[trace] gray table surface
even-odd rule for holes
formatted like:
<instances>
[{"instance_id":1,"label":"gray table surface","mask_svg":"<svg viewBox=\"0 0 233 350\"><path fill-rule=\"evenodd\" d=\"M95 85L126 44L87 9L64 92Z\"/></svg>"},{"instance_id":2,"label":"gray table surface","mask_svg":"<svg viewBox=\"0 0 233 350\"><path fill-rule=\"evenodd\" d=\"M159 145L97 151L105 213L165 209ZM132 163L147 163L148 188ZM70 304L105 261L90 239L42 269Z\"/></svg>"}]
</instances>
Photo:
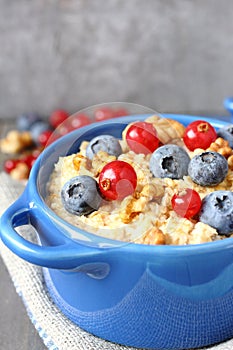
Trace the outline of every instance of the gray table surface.
<instances>
[{"instance_id":1,"label":"gray table surface","mask_svg":"<svg viewBox=\"0 0 233 350\"><path fill-rule=\"evenodd\" d=\"M6 268L0 256L0 350L43 350L47 349L30 320L27 314L23 303L19 295L17 294L12 281ZM13 124L8 122L8 123L0 120L0 139L6 133L7 129L11 128ZM0 171L2 168L3 161L5 156L0 153Z\"/></svg>"}]
</instances>

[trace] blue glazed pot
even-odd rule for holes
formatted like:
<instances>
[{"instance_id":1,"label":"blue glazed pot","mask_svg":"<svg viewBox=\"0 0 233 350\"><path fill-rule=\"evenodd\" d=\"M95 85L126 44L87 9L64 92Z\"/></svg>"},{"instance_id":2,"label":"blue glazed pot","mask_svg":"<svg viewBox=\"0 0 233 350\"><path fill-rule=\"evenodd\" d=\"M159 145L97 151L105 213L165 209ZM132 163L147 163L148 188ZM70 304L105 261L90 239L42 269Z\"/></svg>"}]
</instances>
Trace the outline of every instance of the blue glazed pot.
<instances>
[{"instance_id":1,"label":"blue glazed pot","mask_svg":"<svg viewBox=\"0 0 233 350\"><path fill-rule=\"evenodd\" d=\"M131 243L124 243L90 234L71 225L56 215L45 203L46 183L58 157L70 154L78 149L83 140L89 140L98 135L105 133L119 137L127 124L135 120L144 120L148 115L136 115L90 125L77 130L60 139L47 148L38 159L33 167L26 189L22 195L1 217L1 239L14 253L31 263L44 267L44 277L51 296L63 313L80 327L102 338L125 345L151 349L184 349L200 347L223 341L233 336L233 238L204 244L185 246L150 246ZM40 244L31 243L20 236L16 231L16 227L30 224L35 228ZM180 115L165 115L181 122L186 125L200 117L191 117ZM226 124L218 120L207 119L217 128Z\"/></svg>"}]
</instances>

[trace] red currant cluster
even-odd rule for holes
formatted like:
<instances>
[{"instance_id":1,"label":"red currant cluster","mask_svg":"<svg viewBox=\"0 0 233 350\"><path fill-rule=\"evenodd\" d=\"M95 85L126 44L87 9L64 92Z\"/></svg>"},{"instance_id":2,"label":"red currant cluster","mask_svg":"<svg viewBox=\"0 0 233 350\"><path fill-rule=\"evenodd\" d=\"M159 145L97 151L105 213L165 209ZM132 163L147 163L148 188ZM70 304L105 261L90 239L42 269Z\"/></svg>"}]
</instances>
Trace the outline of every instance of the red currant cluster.
<instances>
[{"instance_id":1,"label":"red currant cluster","mask_svg":"<svg viewBox=\"0 0 233 350\"><path fill-rule=\"evenodd\" d=\"M20 180L27 179L33 164L43 149L62 136L74 130L89 124L93 122L97 122L109 119L128 115L128 111L123 108L119 108L101 107L103 108L98 108L90 115L86 113L77 113L70 116L67 111L60 109L53 111L48 118L48 122L33 114L25 115L18 117L17 122L17 128L22 132L28 131L31 135L32 141L31 145L19 153L15 151L14 158L5 160L3 167L6 172L16 179Z\"/></svg>"},{"instance_id":2,"label":"red currant cluster","mask_svg":"<svg viewBox=\"0 0 233 350\"><path fill-rule=\"evenodd\" d=\"M4 165L4 170L14 178L17 180L24 180L28 178L31 169L35 161L41 152L40 148L35 148L35 149L28 151L26 151L21 155L16 158L9 159L5 160Z\"/></svg>"}]
</instances>

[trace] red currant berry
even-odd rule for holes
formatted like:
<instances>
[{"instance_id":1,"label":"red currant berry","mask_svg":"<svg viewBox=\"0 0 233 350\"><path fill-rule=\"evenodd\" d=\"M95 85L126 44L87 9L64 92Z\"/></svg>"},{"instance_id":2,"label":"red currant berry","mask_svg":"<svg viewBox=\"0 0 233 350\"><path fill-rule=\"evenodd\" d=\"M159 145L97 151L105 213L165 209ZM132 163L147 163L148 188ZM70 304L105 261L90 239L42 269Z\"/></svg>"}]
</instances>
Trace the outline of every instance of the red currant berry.
<instances>
[{"instance_id":1,"label":"red currant berry","mask_svg":"<svg viewBox=\"0 0 233 350\"><path fill-rule=\"evenodd\" d=\"M173 210L180 216L188 219L191 218L196 215L200 211L202 203L201 199L198 193L194 190L187 188L174 195L173 196L171 200Z\"/></svg>"},{"instance_id":2,"label":"red currant berry","mask_svg":"<svg viewBox=\"0 0 233 350\"><path fill-rule=\"evenodd\" d=\"M28 167L30 171L34 163L37 158L38 157L36 157L32 154L27 154L23 156L20 159L20 163L26 164Z\"/></svg>"},{"instance_id":3,"label":"red currant berry","mask_svg":"<svg viewBox=\"0 0 233 350\"><path fill-rule=\"evenodd\" d=\"M114 113L113 109L112 109L108 107L104 107L97 109L94 113L94 118L97 122L109 119L114 118Z\"/></svg>"},{"instance_id":4,"label":"red currant berry","mask_svg":"<svg viewBox=\"0 0 233 350\"><path fill-rule=\"evenodd\" d=\"M99 187L101 192L106 199L115 200L119 200L125 198L125 197L134 193L137 183L137 176L135 171L133 167L129 163L122 161L117 160L109 163L104 166L99 176Z\"/></svg>"},{"instance_id":5,"label":"red currant berry","mask_svg":"<svg viewBox=\"0 0 233 350\"><path fill-rule=\"evenodd\" d=\"M64 110L54 110L49 117L49 121L50 125L54 128L56 128L62 123L69 117L69 114Z\"/></svg>"},{"instance_id":6,"label":"red currant berry","mask_svg":"<svg viewBox=\"0 0 233 350\"><path fill-rule=\"evenodd\" d=\"M72 127L71 126L68 122L65 122L63 123L59 126L56 128L56 132L55 134L59 135L59 137L63 136L71 132L72 131L73 131Z\"/></svg>"},{"instance_id":7,"label":"red currant berry","mask_svg":"<svg viewBox=\"0 0 233 350\"><path fill-rule=\"evenodd\" d=\"M36 159L37 159L43 150L43 147L37 147L39 148L35 148L32 152L32 156Z\"/></svg>"},{"instance_id":8,"label":"red currant berry","mask_svg":"<svg viewBox=\"0 0 233 350\"><path fill-rule=\"evenodd\" d=\"M136 122L129 127L126 133L126 140L128 145L131 150L138 154L141 153L145 154L153 153L158 147L160 142L157 136L157 134L156 130L152 124L147 122Z\"/></svg>"},{"instance_id":9,"label":"red currant berry","mask_svg":"<svg viewBox=\"0 0 233 350\"><path fill-rule=\"evenodd\" d=\"M90 117L85 114L80 114L82 113L74 115L70 118L70 125L72 130L74 130L89 124L91 123Z\"/></svg>"},{"instance_id":10,"label":"red currant berry","mask_svg":"<svg viewBox=\"0 0 233 350\"><path fill-rule=\"evenodd\" d=\"M16 167L19 163L20 161L17 159L9 159L5 161L3 167L6 173L7 172L9 174L10 174L12 170L16 168Z\"/></svg>"},{"instance_id":11,"label":"red currant berry","mask_svg":"<svg viewBox=\"0 0 233 350\"><path fill-rule=\"evenodd\" d=\"M200 148L205 150L209 147L211 143L215 141L217 137L217 134L214 128L211 124L206 121L201 120L197 120L189 124L186 129L183 138L183 140L187 148L191 151L195 150L196 148Z\"/></svg>"},{"instance_id":12,"label":"red currant berry","mask_svg":"<svg viewBox=\"0 0 233 350\"><path fill-rule=\"evenodd\" d=\"M119 109L114 110L114 117L121 117L126 116L130 113L126 110L128 109L123 108L119 108Z\"/></svg>"},{"instance_id":13,"label":"red currant berry","mask_svg":"<svg viewBox=\"0 0 233 350\"><path fill-rule=\"evenodd\" d=\"M38 140L39 144L44 147L47 145L51 143L52 142L49 142L50 139L53 133L54 132L50 130L46 130L44 131L39 135Z\"/></svg>"}]
</instances>

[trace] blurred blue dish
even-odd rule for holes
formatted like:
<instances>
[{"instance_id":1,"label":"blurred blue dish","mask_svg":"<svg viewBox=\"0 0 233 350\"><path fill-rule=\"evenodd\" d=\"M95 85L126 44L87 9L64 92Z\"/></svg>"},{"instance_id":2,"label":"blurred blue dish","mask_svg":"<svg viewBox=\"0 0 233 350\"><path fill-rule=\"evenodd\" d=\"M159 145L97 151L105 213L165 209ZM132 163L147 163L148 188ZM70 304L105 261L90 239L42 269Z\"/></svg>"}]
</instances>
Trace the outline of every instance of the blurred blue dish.
<instances>
[{"instance_id":1,"label":"blurred blue dish","mask_svg":"<svg viewBox=\"0 0 233 350\"><path fill-rule=\"evenodd\" d=\"M223 103L226 110L232 115L233 115L233 97L228 97L227 99L226 97Z\"/></svg>"}]
</instances>

